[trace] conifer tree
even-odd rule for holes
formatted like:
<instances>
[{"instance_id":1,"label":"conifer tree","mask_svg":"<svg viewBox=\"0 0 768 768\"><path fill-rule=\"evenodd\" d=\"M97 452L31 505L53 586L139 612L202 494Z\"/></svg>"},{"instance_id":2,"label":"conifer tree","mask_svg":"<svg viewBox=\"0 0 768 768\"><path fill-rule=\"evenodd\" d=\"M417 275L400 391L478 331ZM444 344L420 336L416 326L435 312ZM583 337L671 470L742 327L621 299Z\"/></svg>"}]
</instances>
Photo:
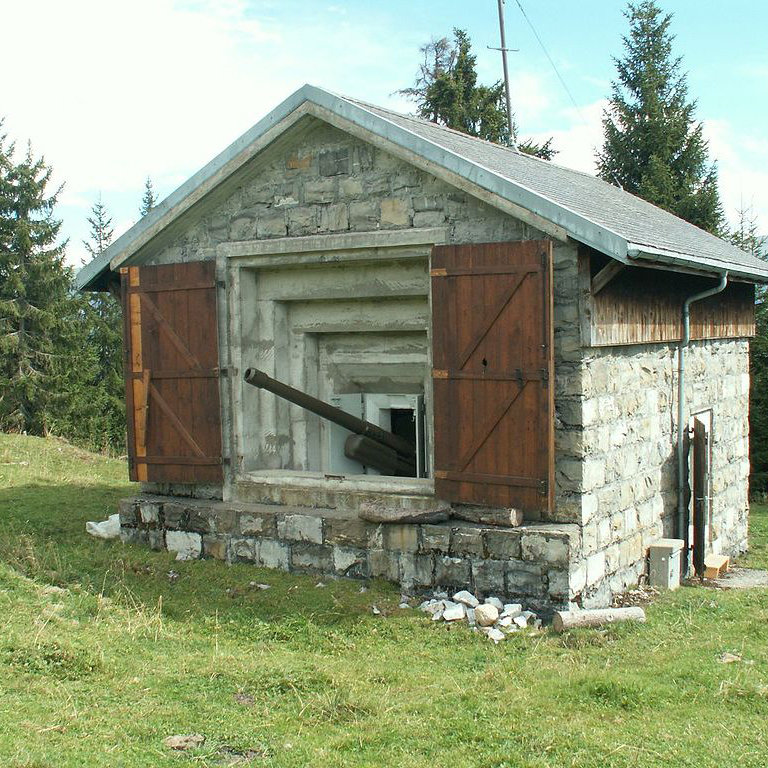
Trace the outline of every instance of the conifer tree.
<instances>
[{"instance_id":1,"label":"conifer tree","mask_svg":"<svg viewBox=\"0 0 768 768\"><path fill-rule=\"evenodd\" d=\"M118 298L108 292L92 292L83 297L85 323L87 331L86 346L93 362L86 385L92 406L86 418L69 425L67 431L75 436L78 441L96 449L111 452L123 451L125 443L125 408L122 363L122 310ZM112 220L103 201L99 195L87 220L91 226L89 239L83 242L91 257L95 258L111 244L113 235Z\"/></svg>"},{"instance_id":2,"label":"conifer tree","mask_svg":"<svg viewBox=\"0 0 768 768\"><path fill-rule=\"evenodd\" d=\"M517 137L517 125L508 125L503 82L499 81L489 86L477 83L476 57L472 52L470 39L465 30L455 29L452 43L446 38L434 39L420 48L423 59L413 87L398 91L415 102L418 116L469 135L500 144L511 144ZM538 145L529 139L518 146L521 151L550 160L555 153L550 140Z\"/></svg>"},{"instance_id":3,"label":"conifer tree","mask_svg":"<svg viewBox=\"0 0 768 768\"><path fill-rule=\"evenodd\" d=\"M681 59L672 55L673 36L670 31L672 14L664 14L653 0L644 0L636 4L630 3L624 15L629 19L629 34L623 38L624 57L615 61L619 78L613 83L609 106L603 116L604 144L597 156L599 176L713 233L722 234L723 218L717 185L716 167L708 160L708 146L703 136L702 125L695 120L695 101L689 101L686 73L681 72Z\"/></svg>"},{"instance_id":4,"label":"conifer tree","mask_svg":"<svg viewBox=\"0 0 768 768\"><path fill-rule=\"evenodd\" d=\"M755 311L756 333L750 344L750 412L749 417L750 439L750 458L751 470L750 489L753 494L768 494L768 302L766 295L765 286L758 286ZM752 208L742 205L737 213L737 224L731 235L731 242L749 254L758 258L768 258L768 249L763 238L758 235L758 225L757 218Z\"/></svg>"},{"instance_id":5,"label":"conifer tree","mask_svg":"<svg viewBox=\"0 0 768 768\"><path fill-rule=\"evenodd\" d=\"M151 179L148 175L145 182L144 193L142 199L140 210L140 215L145 216L156 205L157 199Z\"/></svg>"},{"instance_id":6,"label":"conifer tree","mask_svg":"<svg viewBox=\"0 0 768 768\"><path fill-rule=\"evenodd\" d=\"M78 350L72 339L72 331L77 322L71 299L71 271L64 264L64 244L59 241L61 222L54 218L54 210L60 190L50 193L49 188L52 171L42 158L35 158L30 147L22 160L16 163L13 145L6 146L4 135L0 140L0 430L46 434L56 418L70 368L76 365Z\"/></svg>"}]
</instances>

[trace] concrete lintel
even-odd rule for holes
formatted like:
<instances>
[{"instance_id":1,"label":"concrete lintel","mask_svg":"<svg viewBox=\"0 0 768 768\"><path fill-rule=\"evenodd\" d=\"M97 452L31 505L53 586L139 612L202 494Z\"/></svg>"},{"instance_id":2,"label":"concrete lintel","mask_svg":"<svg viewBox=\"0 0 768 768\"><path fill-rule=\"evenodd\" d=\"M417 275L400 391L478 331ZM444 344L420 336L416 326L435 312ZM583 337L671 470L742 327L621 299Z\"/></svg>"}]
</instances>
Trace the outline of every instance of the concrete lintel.
<instances>
[{"instance_id":1,"label":"concrete lintel","mask_svg":"<svg viewBox=\"0 0 768 768\"><path fill-rule=\"evenodd\" d=\"M393 248L414 245L425 245L444 244L447 239L446 227L420 228L402 230L386 230L315 235L298 237L284 237L265 240L220 243L217 247L217 253L227 258L238 258L254 256L311 253L376 248Z\"/></svg>"}]
</instances>

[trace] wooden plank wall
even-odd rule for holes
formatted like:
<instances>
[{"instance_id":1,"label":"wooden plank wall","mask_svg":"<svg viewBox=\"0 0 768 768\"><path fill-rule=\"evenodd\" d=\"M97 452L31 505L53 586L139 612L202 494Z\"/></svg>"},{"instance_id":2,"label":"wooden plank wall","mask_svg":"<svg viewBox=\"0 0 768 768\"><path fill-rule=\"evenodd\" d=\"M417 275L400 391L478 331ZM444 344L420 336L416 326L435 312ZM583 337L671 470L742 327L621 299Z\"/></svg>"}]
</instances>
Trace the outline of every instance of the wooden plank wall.
<instances>
[{"instance_id":1,"label":"wooden plank wall","mask_svg":"<svg viewBox=\"0 0 768 768\"><path fill-rule=\"evenodd\" d=\"M593 346L622 345L643 343L680 341L682 332L682 304L688 296L716 285L716 279L651 269L627 267L596 295L591 297L591 333ZM755 334L754 299L754 286L746 283L733 282L720 294L693 304L691 308L691 339L737 338L750 337ZM593 276L597 269L593 266Z\"/></svg>"}]
</instances>

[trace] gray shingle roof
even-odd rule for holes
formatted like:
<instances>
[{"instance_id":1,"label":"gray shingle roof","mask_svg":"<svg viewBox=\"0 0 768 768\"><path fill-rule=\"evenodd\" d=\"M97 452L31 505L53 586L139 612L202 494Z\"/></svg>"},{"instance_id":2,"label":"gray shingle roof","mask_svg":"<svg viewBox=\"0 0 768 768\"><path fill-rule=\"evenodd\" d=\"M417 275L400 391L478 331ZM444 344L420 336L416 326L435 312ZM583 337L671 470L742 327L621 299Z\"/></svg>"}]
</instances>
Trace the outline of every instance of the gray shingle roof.
<instances>
[{"instance_id":1,"label":"gray shingle roof","mask_svg":"<svg viewBox=\"0 0 768 768\"><path fill-rule=\"evenodd\" d=\"M250 159L278 125L304 104L319 117L330 114L470 181L490 193L526 209L564 229L569 236L627 264L646 261L715 273L730 272L733 276L768 283L768 262L755 258L724 241L612 185L586 174L423 121L305 85L283 102L193 176L76 275L80 289L102 288L108 271L131 263L130 258L156 235Z\"/></svg>"},{"instance_id":2,"label":"gray shingle roof","mask_svg":"<svg viewBox=\"0 0 768 768\"><path fill-rule=\"evenodd\" d=\"M735 264L764 271L768 269L768 263L744 252L725 241L632 194L588 174L518 152L513 149L474 138L429 122L361 102L355 102L362 107L412 132L545 197L554 203L570 210L620 235L630 243L717 262L725 269Z\"/></svg>"}]
</instances>

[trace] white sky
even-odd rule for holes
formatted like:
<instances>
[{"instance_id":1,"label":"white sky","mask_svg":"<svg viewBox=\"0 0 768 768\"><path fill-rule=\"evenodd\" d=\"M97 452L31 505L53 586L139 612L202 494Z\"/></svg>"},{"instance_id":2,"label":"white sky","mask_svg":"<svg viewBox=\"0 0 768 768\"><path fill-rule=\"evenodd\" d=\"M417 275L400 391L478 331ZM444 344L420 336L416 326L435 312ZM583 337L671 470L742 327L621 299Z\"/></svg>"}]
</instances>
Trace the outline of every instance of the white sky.
<instances>
[{"instance_id":1,"label":"white sky","mask_svg":"<svg viewBox=\"0 0 768 768\"><path fill-rule=\"evenodd\" d=\"M85 253L80 241L88 234L87 216L99 193L112 216L116 236L136 221L145 179L149 174L163 198L305 81L406 112L410 106L392 92L411 83L418 61L418 47L433 36L449 34L453 25L467 28L474 43L481 79L487 83L501 76L498 55L485 47L497 44L496 3L485 0L470 5L453 0L408 0L325 2L218 0L67 0L1 0L4 31L0 59L5 76L0 91L0 115L5 117L4 129L22 148L28 139L54 168L56 183L66 182L57 215L63 218L70 262L78 266ZM524 0L527 11L548 44L580 108L575 110L512 2L507 4L509 45L522 49L511 57L514 109L523 136L554 137L558 163L593 172L595 147L601 143L600 116L614 71L610 56L619 54L625 23L617 0L573 3L569 0ZM691 74L688 81L720 172L721 194L731 219L740 205L752 205L764 231L768 228L768 142L763 128L768 68L749 48L750 19L733 53L725 52L717 23L686 33L707 9L709 0L692 3L663 1L679 21L678 50ZM739 87L758 109L735 110L728 102ZM700 38L709 31L719 50ZM715 49L721 59L708 68Z\"/></svg>"}]
</instances>

